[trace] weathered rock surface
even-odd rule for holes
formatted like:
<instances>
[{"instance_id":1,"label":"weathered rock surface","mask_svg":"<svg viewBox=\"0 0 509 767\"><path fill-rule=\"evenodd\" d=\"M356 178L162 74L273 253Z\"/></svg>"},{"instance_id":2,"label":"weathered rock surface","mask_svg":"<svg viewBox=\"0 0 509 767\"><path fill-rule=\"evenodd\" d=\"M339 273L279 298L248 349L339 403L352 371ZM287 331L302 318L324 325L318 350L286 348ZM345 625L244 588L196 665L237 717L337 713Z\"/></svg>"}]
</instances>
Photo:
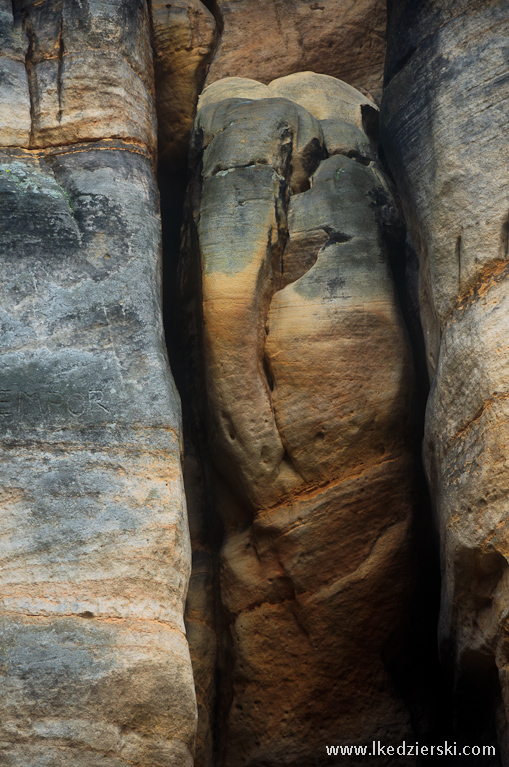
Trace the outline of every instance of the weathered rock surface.
<instances>
[{"instance_id":1,"label":"weathered rock surface","mask_svg":"<svg viewBox=\"0 0 509 767\"><path fill-rule=\"evenodd\" d=\"M223 30L207 78L207 84L232 76L251 78L267 83L275 78L306 70L329 75L342 79L354 86L366 89L377 99L381 96L385 48L386 6L382 0L357 0L351 3L340 0L259 0L255 3L248 0L217 0L217 6L221 16Z\"/></svg>"},{"instance_id":2,"label":"weathered rock surface","mask_svg":"<svg viewBox=\"0 0 509 767\"><path fill-rule=\"evenodd\" d=\"M155 122L152 60L146 7L144 2L121 0L90 4L71 3L67 0L52 0L42 3L20 0L13 2L2 0L2 65L5 69L0 100L2 115L1 145L37 148L70 144L82 141L112 138L126 139L145 145L152 153L155 149Z\"/></svg>"},{"instance_id":3,"label":"weathered rock surface","mask_svg":"<svg viewBox=\"0 0 509 767\"><path fill-rule=\"evenodd\" d=\"M197 704L182 616L190 567L190 550L180 462L180 407L166 360L160 309L160 224L157 193L151 165L155 138L147 6L141 2L64 3L2 2L0 37L7 74L0 82L0 105L5 119L0 137L1 364L0 377L0 519L0 763L9 767L119 767L135 764L145 767L191 767Z\"/></svg>"},{"instance_id":4,"label":"weathered rock surface","mask_svg":"<svg viewBox=\"0 0 509 767\"><path fill-rule=\"evenodd\" d=\"M474 738L494 739L495 719L508 763L507 726L509 707L507 616L509 604L507 482L508 320L508 236L509 190L507 182L507 131L509 84L509 59L503 41L507 39L509 21L506 3L496 0L417 3L394 0L390 16L387 82L382 111L382 137L387 158L399 185L410 232L420 260L420 303L430 371L434 378L427 411L424 455L440 528L442 551L443 590L440 632L444 657L454 670L456 685L456 713L458 733L472 742Z\"/></svg>"},{"instance_id":5,"label":"weathered rock surface","mask_svg":"<svg viewBox=\"0 0 509 767\"><path fill-rule=\"evenodd\" d=\"M0 0L0 56L2 76L0 91L0 146L28 146L31 127L30 110L30 98L26 66L25 61L27 43L22 26L22 17L20 13L14 17L15 5L7 0Z\"/></svg>"},{"instance_id":6,"label":"weathered rock surface","mask_svg":"<svg viewBox=\"0 0 509 767\"><path fill-rule=\"evenodd\" d=\"M218 33L214 16L199 0L179 0L170 4L159 0L151 0L152 34L158 118L158 150L160 160L171 170L187 168L187 152L198 96L205 80L207 68L214 50Z\"/></svg>"},{"instance_id":7,"label":"weathered rock surface","mask_svg":"<svg viewBox=\"0 0 509 767\"><path fill-rule=\"evenodd\" d=\"M411 370L408 347L392 284L385 230L395 222L394 203L362 127L362 108L367 99L341 82L305 72L265 85L238 78L217 82L204 91L195 127L193 150L195 178L190 190L183 267L183 292L196 331L207 394L201 416L208 419L209 449L217 471L213 494L226 531L222 552L221 595L230 630L231 658L222 681L220 760L225 767L274 764L306 767L329 763L324 744L366 742L378 737L396 741L412 735L408 712L385 667L390 645L400 629L411 583L408 542L412 467L408 441Z\"/></svg>"}]
</instances>

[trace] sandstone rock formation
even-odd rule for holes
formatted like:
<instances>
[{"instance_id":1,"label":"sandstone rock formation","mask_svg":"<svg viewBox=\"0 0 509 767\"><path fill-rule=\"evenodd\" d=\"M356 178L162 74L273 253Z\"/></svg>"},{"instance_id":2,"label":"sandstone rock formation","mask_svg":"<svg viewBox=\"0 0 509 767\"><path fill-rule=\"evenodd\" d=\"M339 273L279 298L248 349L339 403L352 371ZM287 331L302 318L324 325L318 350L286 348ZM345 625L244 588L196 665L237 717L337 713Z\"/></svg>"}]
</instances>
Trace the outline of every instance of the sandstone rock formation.
<instances>
[{"instance_id":1,"label":"sandstone rock formation","mask_svg":"<svg viewBox=\"0 0 509 767\"><path fill-rule=\"evenodd\" d=\"M0 765L25 767L329 767L325 744L397 743L427 729L425 706L403 678L411 667L408 610L416 601L416 519L414 472L415 428L411 354L393 282L401 262L405 227L377 155L377 129L386 17L384 0L174 0L0 0L0 314ZM441 540L442 602L439 631L442 657L454 685L455 738L502 747L501 763L509 766L509 533L507 517L509 200L505 133L509 99L508 12L504 0L389 0L388 48L381 130L383 160L397 184L409 230L408 248L419 260L419 302L431 388L426 417L424 459ZM161 218L154 174L158 157L169 284L176 269L176 239L193 124L181 270L182 391L186 399L185 448L179 398L168 366L161 313ZM372 767L393 762L366 757Z\"/></svg>"},{"instance_id":2,"label":"sandstone rock formation","mask_svg":"<svg viewBox=\"0 0 509 767\"><path fill-rule=\"evenodd\" d=\"M182 614L191 561L180 461L180 409L165 354L160 307L160 223L154 175L155 122L148 14L145 3L132 0L77 3L70 0L2 2L0 6L0 50L3 74L0 83L0 215L2 267L1 281L0 462L0 762L11 767L120 767L135 764L145 767L191 767L197 707Z\"/></svg>"},{"instance_id":3,"label":"sandstone rock formation","mask_svg":"<svg viewBox=\"0 0 509 767\"><path fill-rule=\"evenodd\" d=\"M223 29L207 78L207 84L232 76L251 78L267 83L275 78L306 70L338 77L354 86L366 89L377 99L381 96L385 46L386 6L384 0L356 0L352 3L340 0L260 0L216 0Z\"/></svg>"},{"instance_id":4,"label":"sandstone rock formation","mask_svg":"<svg viewBox=\"0 0 509 767\"><path fill-rule=\"evenodd\" d=\"M221 596L229 631L227 660L223 664L220 710L220 764L226 766L329 764L324 745L329 742L366 742L377 736L395 741L411 735L410 716L387 671L387 654L400 629L411 586L408 540L410 514L411 456L408 444L411 374L408 346L391 279L388 232L399 224L392 197L362 126L373 107L361 93L328 77L304 72L265 85L237 77L212 84L202 95L193 139L194 179L189 192L182 279L189 320L196 327L192 377L205 381L206 396L196 395L201 404L201 428L208 422L208 450L217 475L208 496L213 498L226 532L222 549Z\"/></svg>"},{"instance_id":5,"label":"sandstone rock formation","mask_svg":"<svg viewBox=\"0 0 509 767\"><path fill-rule=\"evenodd\" d=\"M198 96L205 80L207 68L216 44L218 32L214 16L200 0L179 0L170 4L159 0L151 0L152 34L158 118L158 148L160 160L173 171L187 169L187 152Z\"/></svg>"},{"instance_id":6,"label":"sandstone rock formation","mask_svg":"<svg viewBox=\"0 0 509 767\"><path fill-rule=\"evenodd\" d=\"M392 0L390 13L387 82L383 103L382 138L389 164L399 185L411 236L420 259L420 302L430 373L434 380L427 410L424 455L441 537L443 582L440 633L443 656L455 676L457 733L471 743L476 738L495 739L495 722L508 759L507 726L509 713L508 582L507 448L508 350L507 346L509 194L507 182L507 130L509 86L509 59L504 45L508 32L507 4L499 0L452 0L419 4L408 0Z\"/></svg>"}]
</instances>

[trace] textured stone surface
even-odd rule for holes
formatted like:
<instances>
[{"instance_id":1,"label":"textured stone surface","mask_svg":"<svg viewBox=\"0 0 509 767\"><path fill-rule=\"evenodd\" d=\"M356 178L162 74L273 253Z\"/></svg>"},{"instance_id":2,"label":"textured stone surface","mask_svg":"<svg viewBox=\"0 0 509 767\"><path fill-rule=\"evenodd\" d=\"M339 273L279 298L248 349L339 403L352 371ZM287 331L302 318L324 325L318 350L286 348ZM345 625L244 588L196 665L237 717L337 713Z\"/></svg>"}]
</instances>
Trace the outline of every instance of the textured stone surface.
<instances>
[{"instance_id":1,"label":"textured stone surface","mask_svg":"<svg viewBox=\"0 0 509 767\"><path fill-rule=\"evenodd\" d=\"M181 424L179 402L167 364L160 309L160 223L157 191L151 165L155 123L151 94L151 68L146 5L135 2L71 3L31 3L2 5L3 17L12 28L2 53L27 56L32 125L24 119L22 86L16 139L2 133L2 142L19 145L0 149L1 354L0 387L0 517L0 762L11 767L94 767L151 766L191 767L197 709L182 615L190 567L190 549L180 462ZM11 79L0 80L0 103L8 115L17 113Z\"/></svg>"},{"instance_id":2,"label":"textured stone surface","mask_svg":"<svg viewBox=\"0 0 509 767\"><path fill-rule=\"evenodd\" d=\"M378 111L371 100L349 85L333 77L317 74L311 71L295 73L273 80L266 85L250 78L236 77L228 77L207 87L200 96L198 104L200 109L209 104L215 104L224 99L233 98L250 99L275 98L280 97L293 101L306 109L311 115L320 120L332 120L332 124L338 127L345 122L361 128L363 124L363 108L374 112ZM337 118L340 112L342 118ZM330 153L334 153L333 148Z\"/></svg>"},{"instance_id":3,"label":"textured stone surface","mask_svg":"<svg viewBox=\"0 0 509 767\"><path fill-rule=\"evenodd\" d=\"M386 88L382 111L382 136L386 155L399 185L407 219L420 262L420 303L430 371L434 377L426 417L425 459L441 534L443 590L440 630L443 655L455 672L457 732L471 742L474 736L492 740L497 718L499 735L508 756L506 735L509 706L507 626L508 585L507 470L507 407L508 387L507 306L509 188L507 182L507 133L509 74L506 40L509 29L506 3L497 0L416 4L399 0L391 4ZM503 704L498 705L501 687Z\"/></svg>"},{"instance_id":4,"label":"textured stone surface","mask_svg":"<svg viewBox=\"0 0 509 767\"><path fill-rule=\"evenodd\" d=\"M155 124L152 62L146 4L137 0L112 0L102 3L76 3L69 0L49 0L43 3L2 0L2 65L7 67L0 102L5 119L0 136L2 146L39 147L53 146L109 137L134 140L155 151Z\"/></svg>"},{"instance_id":5,"label":"textured stone surface","mask_svg":"<svg viewBox=\"0 0 509 767\"><path fill-rule=\"evenodd\" d=\"M0 90L0 146L28 146L31 126L30 113L30 98L25 61L27 42L22 25L21 13L14 15L15 5L9 0L0 0L0 58L2 75Z\"/></svg>"},{"instance_id":6,"label":"textured stone surface","mask_svg":"<svg viewBox=\"0 0 509 767\"><path fill-rule=\"evenodd\" d=\"M306 70L338 77L356 87L366 88L375 98L380 98L385 48L386 7L382 0L358 0L354 2L341 0L322 0L315 2L308 0L258 0L254 3L249 0L217 0L223 29L207 78L207 84L232 76L253 78L266 83L275 78Z\"/></svg>"},{"instance_id":7,"label":"textured stone surface","mask_svg":"<svg viewBox=\"0 0 509 767\"><path fill-rule=\"evenodd\" d=\"M183 289L198 332L207 397L209 448L217 474L213 494L226 531L221 557L221 596L229 627L229 653L222 672L220 758L223 765L327 765L324 745L329 742L367 742L375 737L397 740L412 736L408 712L392 682L385 663L390 644L399 633L411 586L408 540L412 462L407 444L411 375L408 347L391 280L385 234L397 217L389 189L375 162L368 138L361 132L363 96L331 78L306 73L265 86L238 77L211 85L203 95L194 133L195 178L190 190L183 270ZM320 82L328 98L319 99ZM323 122L331 143L324 142Z\"/></svg>"},{"instance_id":8,"label":"textured stone surface","mask_svg":"<svg viewBox=\"0 0 509 767\"><path fill-rule=\"evenodd\" d=\"M187 166L187 150L198 98L217 39L216 22L211 12L198 0L180 0L171 4L158 0L152 0L151 7L158 122L158 150L160 160L172 170Z\"/></svg>"}]
</instances>

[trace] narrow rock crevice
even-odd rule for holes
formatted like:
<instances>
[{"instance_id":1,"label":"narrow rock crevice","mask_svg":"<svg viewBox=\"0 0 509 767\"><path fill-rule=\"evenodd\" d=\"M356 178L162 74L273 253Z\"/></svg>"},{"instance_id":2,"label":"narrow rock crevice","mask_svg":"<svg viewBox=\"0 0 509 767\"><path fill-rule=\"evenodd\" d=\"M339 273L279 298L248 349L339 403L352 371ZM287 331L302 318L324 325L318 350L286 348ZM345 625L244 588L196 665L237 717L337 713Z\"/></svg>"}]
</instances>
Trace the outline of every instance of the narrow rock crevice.
<instances>
[{"instance_id":1,"label":"narrow rock crevice","mask_svg":"<svg viewBox=\"0 0 509 767\"><path fill-rule=\"evenodd\" d=\"M25 68L27 76L30 105L30 118L31 126L29 136L29 148L33 145L35 126L36 85L35 76L32 61L35 41L32 23L28 17L28 12L24 10L22 20L22 27L27 40L27 48L25 56Z\"/></svg>"},{"instance_id":2,"label":"narrow rock crevice","mask_svg":"<svg viewBox=\"0 0 509 767\"><path fill-rule=\"evenodd\" d=\"M213 15L216 21L218 37L219 38L222 33L224 29L224 24L223 15L221 9L217 0L202 0L203 4ZM213 52L211 58L213 58L215 51ZM219 40L216 43L216 49L218 44Z\"/></svg>"},{"instance_id":3,"label":"narrow rock crevice","mask_svg":"<svg viewBox=\"0 0 509 767\"><path fill-rule=\"evenodd\" d=\"M57 90L58 108L57 121L61 123L63 114L62 101L62 72L63 60L65 52L65 48L63 36L63 12L60 21L60 25L58 43L57 73Z\"/></svg>"},{"instance_id":4,"label":"narrow rock crevice","mask_svg":"<svg viewBox=\"0 0 509 767\"><path fill-rule=\"evenodd\" d=\"M507 218L502 225L501 229L500 244L500 248L501 258L505 259L509 259L509 213Z\"/></svg>"},{"instance_id":5,"label":"narrow rock crevice","mask_svg":"<svg viewBox=\"0 0 509 767\"><path fill-rule=\"evenodd\" d=\"M384 87L388 84L390 80L398 74L406 65L417 49L417 46L410 46L404 55L397 59L395 63L390 72L387 76L384 82Z\"/></svg>"}]
</instances>

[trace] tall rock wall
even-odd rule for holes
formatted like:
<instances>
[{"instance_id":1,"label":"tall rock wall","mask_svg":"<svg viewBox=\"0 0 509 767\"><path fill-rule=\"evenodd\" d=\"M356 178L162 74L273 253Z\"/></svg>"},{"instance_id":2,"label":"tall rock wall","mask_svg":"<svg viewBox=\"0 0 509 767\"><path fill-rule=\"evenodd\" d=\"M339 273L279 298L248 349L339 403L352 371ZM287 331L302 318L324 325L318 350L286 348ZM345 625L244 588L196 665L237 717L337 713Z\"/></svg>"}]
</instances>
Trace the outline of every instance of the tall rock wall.
<instances>
[{"instance_id":1,"label":"tall rock wall","mask_svg":"<svg viewBox=\"0 0 509 767\"><path fill-rule=\"evenodd\" d=\"M382 140L389 164L398 182L409 228L420 262L420 304L432 387L427 409L424 455L441 537L443 585L440 630L442 653L455 678L455 713L458 732L470 742L475 738L494 739L496 725L508 759L506 734L509 711L509 662L507 613L509 605L507 479L508 353L508 245L509 187L507 181L507 132L509 85L509 60L505 43L509 29L508 5L500 0L455 0L415 3L410 0L393 0L390 5L386 83L382 111Z\"/></svg>"},{"instance_id":2,"label":"tall rock wall","mask_svg":"<svg viewBox=\"0 0 509 767\"><path fill-rule=\"evenodd\" d=\"M409 349L391 280L389 231L399 225L394 203L363 126L375 112L371 102L344 82L306 72L264 84L240 78L225 79L208 87L201 96L193 141L194 175L189 192L182 268L183 294L194 337L192 378L205 384L205 396L195 387L195 400L200 400L199 422L208 432L207 452L214 464L215 478L208 491L224 523L220 586L225 632L219 707L219 765L328 765L327 742L363 743L378 737L396 741L412 736L409 714L389 675L388 658L402 628L413 576L409 553L412 465L409 443L411 376Z\"/></svg>"},{"instance_id":3,"label":"tall rock wall","mask_svg":"<svg viewBox=\"0 0 509 767\"><path fill-rule=\"evenodd\" d=\"M338 77L356 87L366 89L378 100L381 94L385 50L386 0L356 0L352 3L341 0L256 0L217 0L215 5L221 31L216 51L207 76L207 84L231 76L252 78L268 83L275 78L306 70Z\"/></svg>"},{"instance_id":4,"label":"tall rock wall","mask_svg":"<svg viewBox=\"0 0 509 767\"><path fill-rule=\"evenodd\" d=\"M78 3L65 0L22 2L2 0L0 7L0 145L1 358L0 379L0 763L9 767L124 767L191 767L197 709L182 616L190 567L190 549L180 464L181 415L165 352L160 307L160 217L153 167L156 140L152 62L146 4L132 0Z\"/></svg>"}]
</instances>

